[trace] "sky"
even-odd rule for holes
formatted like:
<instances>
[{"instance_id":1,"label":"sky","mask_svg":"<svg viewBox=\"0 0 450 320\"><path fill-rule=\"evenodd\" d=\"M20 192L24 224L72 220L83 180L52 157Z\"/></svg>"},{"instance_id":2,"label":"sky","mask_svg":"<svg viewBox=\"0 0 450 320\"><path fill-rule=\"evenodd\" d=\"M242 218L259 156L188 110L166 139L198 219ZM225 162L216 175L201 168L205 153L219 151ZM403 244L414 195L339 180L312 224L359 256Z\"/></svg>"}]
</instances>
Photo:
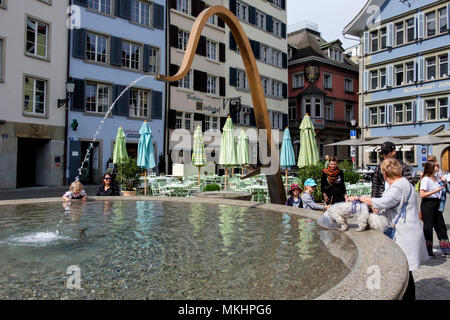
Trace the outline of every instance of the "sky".
<instances>
[{"instance_id":1,"label":"sky","mask_svg":"<svg viewBox=\"0 0 450 320\"><path fill-rule=\"evenodd\" d=\"M342 33L344 27L348 25L364 6L367 0L287 0L287 21L288 29L289 31L289 26L294 25L304 20L307 20L317 24L322 37L327 41L330 41L338 39L342 41L344 49L346 49L356 44L356 41L345 39Z\"/></svg>"}]
</instances>

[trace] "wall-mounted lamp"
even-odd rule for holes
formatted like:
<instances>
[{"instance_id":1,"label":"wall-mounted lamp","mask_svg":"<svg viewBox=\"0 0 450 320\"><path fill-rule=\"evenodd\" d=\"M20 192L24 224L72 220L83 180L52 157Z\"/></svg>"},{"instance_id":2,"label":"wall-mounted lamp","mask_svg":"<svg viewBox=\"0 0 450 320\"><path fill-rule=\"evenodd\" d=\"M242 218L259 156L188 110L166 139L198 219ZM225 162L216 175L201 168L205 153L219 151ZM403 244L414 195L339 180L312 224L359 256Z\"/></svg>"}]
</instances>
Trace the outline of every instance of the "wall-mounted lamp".
<instances>
[{"instance_id":1,"label":"wall-mounted lamp","mask_svg":"<svg viewBox=\"0 0 450 320\"><path fill-rule=\"evenodd\" d=\"M66 81L65 88L66 86L66 91L70 99L74 91L75 87L75 83L73 83L71 78L70 77L67 83ZM58 99L58 103L57 107L59 108L67 104L69 100L69 99Z\"/></svg>"},{"instance_id":2,"label":"wall-mounted lamp","mask_svg":"<svg viewBox=\"0 0 450 320\"><path fill-rule=\"evenodd\" d=\"M351 126L354 127L356 126L356 119L352 119L351 122Z\"/></svg>"}]
</instances>

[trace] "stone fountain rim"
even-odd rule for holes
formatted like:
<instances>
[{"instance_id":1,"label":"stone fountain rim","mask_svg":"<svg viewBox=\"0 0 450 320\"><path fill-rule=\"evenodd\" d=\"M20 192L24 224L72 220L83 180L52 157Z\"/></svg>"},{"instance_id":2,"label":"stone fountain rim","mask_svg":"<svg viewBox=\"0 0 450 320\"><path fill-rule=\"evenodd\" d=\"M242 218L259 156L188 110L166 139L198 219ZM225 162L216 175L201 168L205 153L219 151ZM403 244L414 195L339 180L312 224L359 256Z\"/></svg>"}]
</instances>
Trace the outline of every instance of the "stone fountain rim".
<instances>
[{"instance_id":1,"label":"stone fountain rim","mask_svg":"<svg viewBox=\"0 0 450 320\"><path fill-rule=\"evenodd\" d=\"M315 299L320 300L396 300L401 299L407 287L409 276L409 269L406 257L398 245L380 232L371 230L362 232L355 232L355 225L350 224L350 229L344 233L352 240L356 247L357 255L352 269L346 277L333 288ZM282 212L316 220L321 216L317 212L274 204L267 204L237 200L210 198L145 197L141 196L119 197L98 197L90 196L87 201L149 201L203 203L232 205L256 208L276 212ZM61 198L39 198L38 199L0 200L0 205L8 205L61 202ZM380 275L379 288L374 277L378 274ZM373 252L377 252L376 256Z\"/></svg>"}]
</instances>

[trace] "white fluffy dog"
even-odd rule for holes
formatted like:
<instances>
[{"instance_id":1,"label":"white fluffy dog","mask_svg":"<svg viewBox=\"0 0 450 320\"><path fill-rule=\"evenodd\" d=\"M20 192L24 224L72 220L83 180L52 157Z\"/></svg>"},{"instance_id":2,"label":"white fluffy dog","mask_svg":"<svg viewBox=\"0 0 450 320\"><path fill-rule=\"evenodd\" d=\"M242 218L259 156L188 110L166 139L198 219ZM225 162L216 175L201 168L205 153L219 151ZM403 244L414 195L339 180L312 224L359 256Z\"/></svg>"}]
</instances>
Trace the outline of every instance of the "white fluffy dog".
<instances>
[{"instance_id":1,"label":"white fluffy dog","mask_svg":"<svg viewBox=\"0 0 450 320\"><path fill-rule=\"evenodd\" d=\"M371 229L380 231L385 232L389 225L387 218L383 215L373 214L375 213L369 213L369 208L366 204L358 202L341 202L333 205L326 211L330 218L334 220L337 223L341 225L340 230L344 231L348 230L348 225L346 220L351 217L355 217L357 221L358 227L357 231L364 231L368 224Z\"/></svg>"}]
</instances>

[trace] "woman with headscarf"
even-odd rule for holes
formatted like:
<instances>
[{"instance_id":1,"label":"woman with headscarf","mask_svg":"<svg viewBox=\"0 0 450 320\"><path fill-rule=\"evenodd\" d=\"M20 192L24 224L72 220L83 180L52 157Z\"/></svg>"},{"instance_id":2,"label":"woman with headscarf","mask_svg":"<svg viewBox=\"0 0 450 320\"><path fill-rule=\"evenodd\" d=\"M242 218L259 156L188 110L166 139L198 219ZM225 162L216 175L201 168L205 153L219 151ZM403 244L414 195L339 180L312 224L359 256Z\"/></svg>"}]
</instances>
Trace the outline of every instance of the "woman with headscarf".
<instances>
[{"instance_id":1,"label":"woman with headscarf","mask_svg":"<svg viewBox=\"0 0 450 320\"><path fill-rule=\"evenodd\" d=\"M344 181L344 175L343 171L339 169L336 157L331 157L328 167L322 170L321 186L321 190L323 194L324 199L327 204L332 204L340 202L345 202L347 199L346 189Z\"/></svg>"}]
</instances>

